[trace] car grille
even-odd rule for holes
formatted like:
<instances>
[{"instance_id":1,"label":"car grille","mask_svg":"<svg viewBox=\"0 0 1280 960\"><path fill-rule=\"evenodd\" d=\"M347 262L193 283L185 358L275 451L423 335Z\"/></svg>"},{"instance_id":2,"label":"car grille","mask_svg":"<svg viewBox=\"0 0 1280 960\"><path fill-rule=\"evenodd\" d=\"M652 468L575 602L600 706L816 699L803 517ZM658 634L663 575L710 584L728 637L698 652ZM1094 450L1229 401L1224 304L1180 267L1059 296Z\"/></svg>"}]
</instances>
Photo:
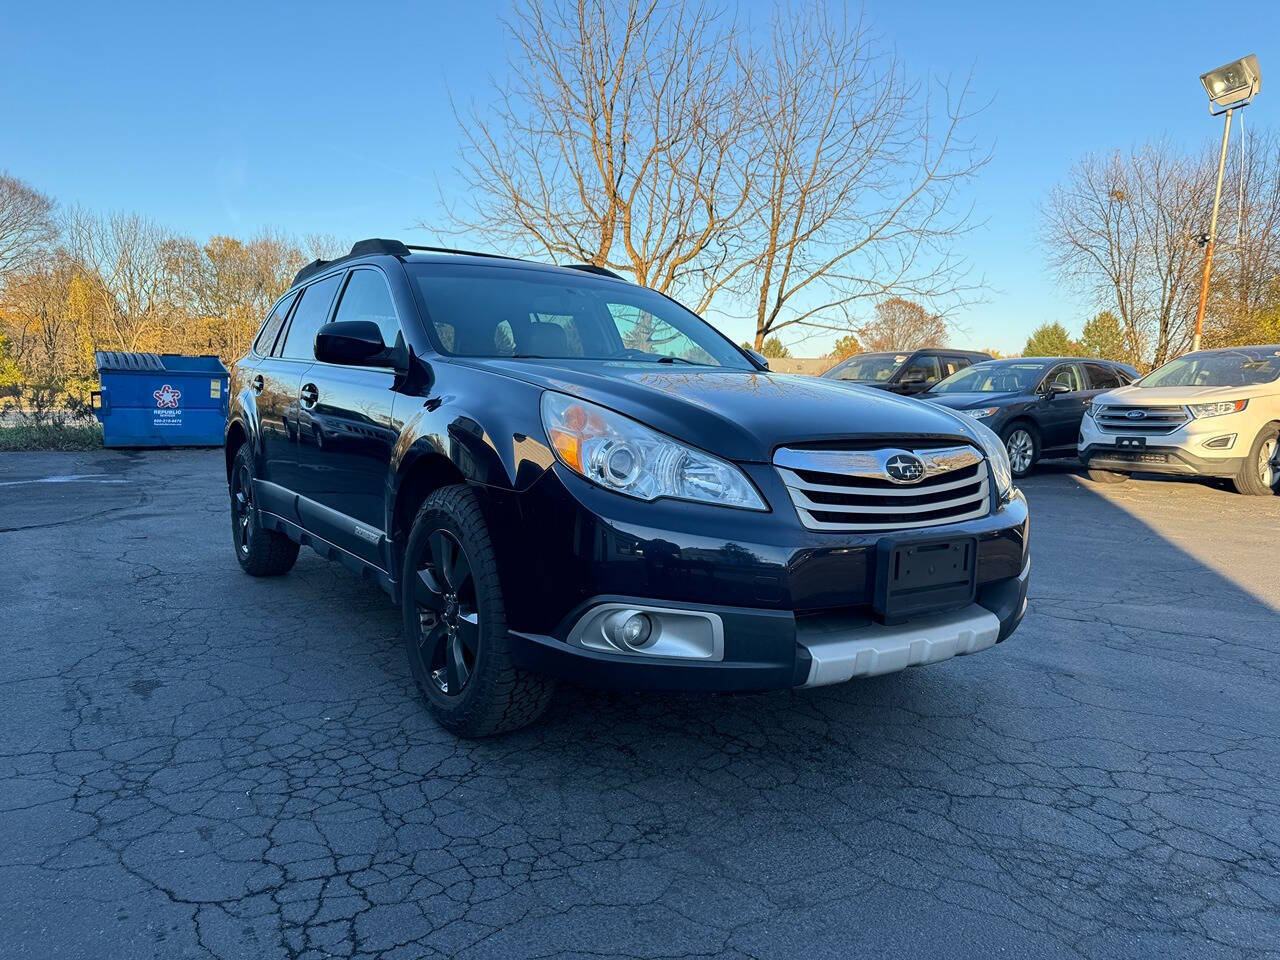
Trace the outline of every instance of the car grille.
<instances>
[{"instance_id":1,"label":"car grille","mask_svg":"<svg viewBox=\"0 0 1280 960\"><path fill-rule=\"evenodd\" d=\"M1191 419L1183 406L1153 406L1105 405L1094 410L1094 420L1101 431L1110 433L1151 435L1171 434Z\"/></svg>"},{"instance_id":2,"label":"car grille","mask_svg":"<svg viewBox=\"0 0 1280 960\"><path fill-rule=\"evenodd\" d=\"M916 529L985 517L991 508L988 467L981 453L967 445L943 448L908 450L893 448L861 450L818 450L782 448L774 455L774 464L805 527L815 530L851 532ZM891 482L886 466L891 457L910 452L924 464L924 478L914 483Z\"/></svg>"}]
</instances>

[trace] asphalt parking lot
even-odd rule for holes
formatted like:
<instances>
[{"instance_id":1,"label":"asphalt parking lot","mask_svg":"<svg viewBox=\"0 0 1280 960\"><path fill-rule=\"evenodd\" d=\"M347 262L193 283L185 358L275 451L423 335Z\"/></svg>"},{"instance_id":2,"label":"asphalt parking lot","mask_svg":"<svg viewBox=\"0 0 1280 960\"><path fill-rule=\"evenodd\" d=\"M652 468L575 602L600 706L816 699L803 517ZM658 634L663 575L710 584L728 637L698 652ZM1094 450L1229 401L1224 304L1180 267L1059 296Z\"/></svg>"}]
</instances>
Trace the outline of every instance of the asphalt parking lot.
<instances>
[{"instance_id":1,"label":"asphalt parking lot","mask_svg":"<svg viewBox=\"0 0 1280 960\"><path fill-rule=\"evenodd\" d=\"M1107 489L1052 466L1024 483L1033 511L1032 601L1021 631L997 650L892 677L809 692L708 699L563 691L546 721L502 740L456 742L420 710L399 645L397 614L381 591L306 550L287 578L251 580L232 557L219 451L0 455L0 691L0 955L11 958L627 957L1280 957L1280 499L1254 500L1198 483L1145 481Z\"/></svg>"}]
</instances>

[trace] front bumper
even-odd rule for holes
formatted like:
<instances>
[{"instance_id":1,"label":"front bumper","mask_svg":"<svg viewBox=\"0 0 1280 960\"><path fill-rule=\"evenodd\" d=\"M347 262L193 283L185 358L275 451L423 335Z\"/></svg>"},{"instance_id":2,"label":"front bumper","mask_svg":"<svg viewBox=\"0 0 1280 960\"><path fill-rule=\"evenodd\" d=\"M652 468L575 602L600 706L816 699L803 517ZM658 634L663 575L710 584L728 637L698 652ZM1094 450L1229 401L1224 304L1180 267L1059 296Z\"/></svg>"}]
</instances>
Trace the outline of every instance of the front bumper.
<instances>
[{"instance_id":1,"label":"front bumper","mask_svg":"<svg viewBox=\"0 0 1280 960\"><path fill-rule=\"evenodd\" d=\"M1127 432L1122 437L1143 437L1147 443L1142 449L1124 449L1116 444L1121 435L1100 430L1090 415L1083 418L1078 441L1078 457L1089 468L1115 471L1226 478L1235 477L1244 466L1252 436L1237 423L1237 415L1201 419L1192 419L1171 434L1155 433L1148 435ZM1234 436L1230 446L1220 449L1206 447L1207 441Z\"/></svg>"},{"instance_id":2,"label":"front bumper","mask_svg":"<svg viewBox=\"0 0 1280 960\"><path fill-rule=\"evenodd\" d=\"M981 588L975 603L957 610L932 614L894 625L879 624L859 609L798 617L793 613L687 604L683 609L712 613L724 623L726 658L717 661L652 658L634 654L611 654L569 645L553 636L512 632L512 655L518 666L589 686L631 690L674 690L716 692L745 692L825 685L894 672L988 649L1007 638L1017 628L1025 612L1030 562L1017 577ZM614 603L645 604L636 598L608 597L587 605L578 619L588 617L595 606Z\"/></svg>"}]
</instances>

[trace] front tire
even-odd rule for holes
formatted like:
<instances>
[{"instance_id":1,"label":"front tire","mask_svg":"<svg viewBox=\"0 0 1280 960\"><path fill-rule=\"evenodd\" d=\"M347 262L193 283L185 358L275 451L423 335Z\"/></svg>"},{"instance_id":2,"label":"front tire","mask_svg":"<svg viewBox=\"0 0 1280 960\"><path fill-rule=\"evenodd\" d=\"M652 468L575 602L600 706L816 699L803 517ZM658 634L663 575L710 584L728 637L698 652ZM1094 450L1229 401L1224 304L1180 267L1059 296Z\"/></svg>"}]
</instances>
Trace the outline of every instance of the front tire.
<instances>
[{"instance_id":1,"label":"front tire","mask_svg":"<svg viewBox=\"0 0 1280 960\"><path fill-rule=\"evenodd\" d=\"M252 576L277 576L288 572L295 564L300 546L282 533L265 529L261 525L254 495L253 478L253 461L250 446L246 443L241 445L233 461L230 479L231 515L233 542L237 559L243 569Z\"/></svg>"},{"instance_id":2,"label":"front tire","mask_svg":"<svg viewBox=\"0 0 1280 960\"><path fill-rule=\"evenodd\" d=\"M1093 469L1091 468L1086 471L1089 479L1095 483L1112 485L1126 482L1130 479L1130 475L1126 473L1107 470Z\"/></svg>"},{"instance_id":3,"label":"front tire","mask_svg":"<svg viewBox=\"0 0 1280 960\"><path fill-rule=\"evenodd\" d=\"M1040 452L1040 440L1036 428L1026 423L1014 423L1004 431L1003 438L1010 461L1011 470L1015 478L1024 478L1029 474L1038 460Z\"/></svg>"},{"instance_id":4,"label":"front tire","mask_svg":"<svg viewBox=\"0 0 1280 960\"><path fill-rule=\"evenodd\" d=\"M1232 480L1235 490L1242 495L1257 496L1272 495L1276 479L1276 471L1273 465L1280 430L1272 426L1261 431L1255 440L1247 457L1240 471Z\"/></svg>"},{"instance_id":5,"label":"front tire","mask_svg":"<svg viewBox=\"0 0 1280 960\"><path fill-rule=\"evenodd\" d=\"M432 492L417 513L406 544L401 600L406 650L414 680L431 713L439 724L462 738L477 738L514 730L535 721L547 708L554 692L554 682L512 665L502 592L492 543L477 500L466 486L454 485Z\"/></svg>"}]
</instances>

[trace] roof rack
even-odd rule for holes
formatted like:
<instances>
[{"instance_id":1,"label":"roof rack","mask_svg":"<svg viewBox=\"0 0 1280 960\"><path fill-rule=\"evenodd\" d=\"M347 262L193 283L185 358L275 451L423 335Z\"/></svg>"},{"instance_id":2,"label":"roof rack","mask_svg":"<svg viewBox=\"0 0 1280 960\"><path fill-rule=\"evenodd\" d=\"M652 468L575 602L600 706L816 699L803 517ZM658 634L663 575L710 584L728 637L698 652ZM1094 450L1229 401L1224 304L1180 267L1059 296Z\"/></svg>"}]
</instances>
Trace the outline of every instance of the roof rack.
<instances>
[{"instance_id":1,"label":"roof rack","mask_svg":"<svg viewBox=\"0 0 1280 960\"><path fill-rule=\"evenodd\" d=\"M411 244L406 246L408 251L417 251L442 253L498 259L522 261L521 258L495 253L469 250L465 249L436 246L415 245Z\"/></svg>"},{"instance_id":2,"label":"roof rack","mask_svg":"<svg viewBox=\"0 0 1280 960\"><path fill-rule=\"evenodd\" d=\"M613 271L605 267L592 264L566 264L567 268L615 279L625 281L625 278Z\"/></svg>"},{"instance_id":3,"label":"roof rack","mask_svg":"<svg viewBox=\"0 0 1280 960\"><path fill-rule=\"evenodd\" d=\"M400 241L391 239L371 238L355 242L348 253L332 260L316 259L299 270L294 279L292 286L297 284L334 264L353 258L374 255L388 255L400 257L409 255L410 249Z\"/></svg>"}]
</instances>

